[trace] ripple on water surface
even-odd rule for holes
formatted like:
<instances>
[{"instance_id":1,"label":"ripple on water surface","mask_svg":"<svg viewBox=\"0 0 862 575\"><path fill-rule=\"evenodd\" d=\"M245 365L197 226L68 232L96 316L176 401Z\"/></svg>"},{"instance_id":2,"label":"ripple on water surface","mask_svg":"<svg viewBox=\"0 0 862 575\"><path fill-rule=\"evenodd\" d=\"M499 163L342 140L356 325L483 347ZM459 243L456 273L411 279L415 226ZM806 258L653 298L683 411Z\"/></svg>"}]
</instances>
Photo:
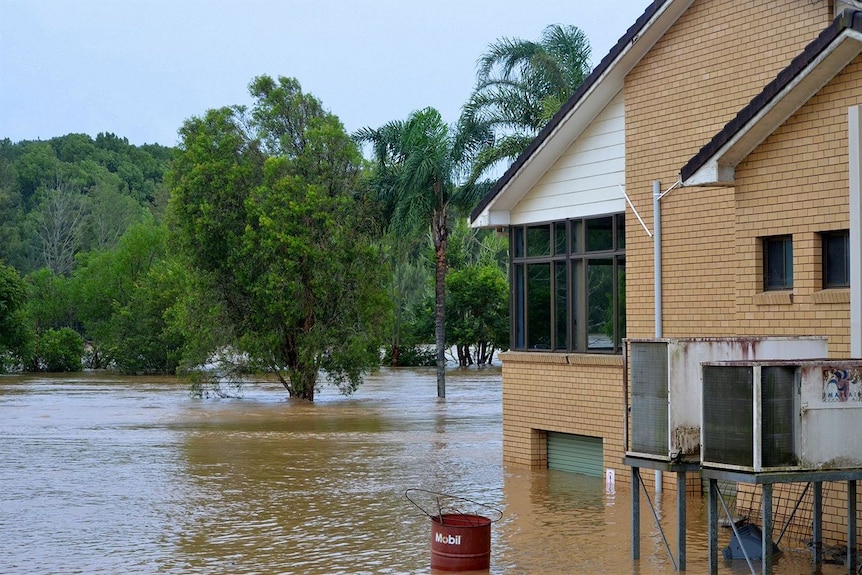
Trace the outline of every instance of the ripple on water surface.
<instances>
[{"instance_id":1,"label":"ripple on water surface","mask_svg":"<svg viewBox=\"0 0 862 575\"><path fill-rule=\"evenodd\" d=\"M190 398L184 383L170 378L128 378L88 373L67 377L0 376L0 504L0 572L11 574L47 573L270 574L430 573L430 519L405 498L405 489L416 488L464 496L500 509L504 515L492 528L492 574L570 573L674 573L650 514L643 512L642 559L634 565L629 558L629 493L605 494L603 480L559 472L503 467L500 369L448 372L446 400L437 400L434 370L383 370L371 376L353 397L343 397L325 387L314 404L287 400L279 383L263 382L246 386L243 400L202 400ZM702 504L696 499L689 501L689 572L704 572L706 552ZM778 560L776 574L810 572L807 557L790 553ZM746 573L737 566L721 565L721 573ZM671 546L676 528L664 518Z\"/></svg>"}]
</instances>

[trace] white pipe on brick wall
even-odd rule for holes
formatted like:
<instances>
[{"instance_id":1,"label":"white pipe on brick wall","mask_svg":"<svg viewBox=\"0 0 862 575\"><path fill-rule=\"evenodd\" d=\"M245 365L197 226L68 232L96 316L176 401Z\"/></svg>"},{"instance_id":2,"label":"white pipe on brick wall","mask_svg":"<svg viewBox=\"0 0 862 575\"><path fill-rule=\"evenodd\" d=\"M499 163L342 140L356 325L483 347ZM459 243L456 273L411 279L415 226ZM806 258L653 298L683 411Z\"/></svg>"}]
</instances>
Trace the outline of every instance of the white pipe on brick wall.
<instances>
[{"instance_id":1,"label":"white pipe on brick wall","mask_svg":"<svg viewBox=\"0 0 862 575\"><path fill-rule=\"evenodd\" d=\"M661 182L656 179L653 183L653 230L654 252L654 297L655 315L654 320L655 330L654 334L656 338L661 338L663 333L662 326L663 322L662 293L661 238L661 209L660 205L661 193ZM655 491L657 495L662 492L663 475L661 470L655 470Z\"/></svg>"},{"instance_id":2,"label":"white pipe on brick wall","mask_svg":"<svg viewBox=\"0 0 862 575\"><path fill-rule=\"evenodd\" d=\"M653 185L653 231L654 253L654 303L655 307L654 328L654 338L663 338L663 302L662 265L662 251L661 240L662 236L661 219L661 199L671 191L683 184L679 178L669 189L662 193L660 180L654 180ZM655 489L657 494L662 492L662 482L663 476L661 470L655 470Z\"/></svg>"},{"instance_id":3,"label":"white pipe on brick wall","mask_svg":"<svg viewBox=\"0 0 862 575\"><path fill-rule=\"evenodd\" d=\"M661 237L661 209L660 205L661 193L661 183L658 179L653 182L653 204L654 226L653 233L654 247L654 302L655 300L654 334L656 338L661 338L663 333L662 326L663 321L662 292Z\"/></svg>"},{"instance_id":4,"label":"white pipe on brick wall","mask_svg":"<svg viewBox=\"0 0 862 575\"><path fill-rule=\"evenodd\" d=\"M848 109L849 137L849 190L850 228L849 232L850 248L850 338L851 358L862 358L862 114L859 106L853 106Z\"/></svg>"}]
</instances>

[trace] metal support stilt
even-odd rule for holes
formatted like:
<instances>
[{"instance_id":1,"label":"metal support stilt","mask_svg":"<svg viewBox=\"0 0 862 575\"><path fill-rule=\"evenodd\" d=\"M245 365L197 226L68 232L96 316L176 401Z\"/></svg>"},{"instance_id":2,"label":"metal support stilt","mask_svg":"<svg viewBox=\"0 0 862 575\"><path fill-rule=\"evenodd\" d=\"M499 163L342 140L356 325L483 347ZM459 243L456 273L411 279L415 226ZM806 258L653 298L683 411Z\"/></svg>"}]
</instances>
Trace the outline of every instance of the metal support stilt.
<instances>
[{"instance_id":1,"label":"metal support stilt","mask_svg":"<svg viewBox=\"0 0 862 575\"><path fill-rule=\"evenodd\" d=\"M813 541L814 563L815 571L819 572L823 564L822 522L822 515L823 511L822 504L822 482L814 481L813 500Z\"/></svg>"},{"instance_id":2,"label":"metal support stilt","mask_svg":"<svg viewBox=\"0 0 862 575\"><path fill-rule=\"evenodd\" d=\"M677 554L678 560L678 571L686 571L686 534L687 530L686 523L686 473L683 471L676 474L677 482L677 516L678 538L678 550Z\"/></svg>"},{"instance_id":3,"label":"metal support stilt","mask_svg":"<svg viewBox=\"0 0 862 575\"><path fill-rule=\"evenodd\" d=\"M857 570L857 536L856 538L857 528L856 514L857 506L857 485L856 480L848 480L847 489L847 522L848 526L847 541L847 559L848 573L855 575Z\"/></svg>"},{"instance_id":4,"label":"metal support stilt","mask_svg":"<svg viewBox=\"0 0 862 575\"><path fill-rule=\"evenodd\" d=\"M709 575L718 575L718 498L719 496L717 484L717 480L713 478L709 478L708 501L708 549Z\"/></svg>"},{"instance_id":5,"label":"metal support stilt","mask_svg":"<svg viewBox=\"0 0 862 575\"><path fill-rule=\"evenodd\" d=\"M638 467L632 467L631 470L632 485L631 490L631 538L632 560L638 560L640 556L640 499L639 495L640 491L640 473Z\"/></svg>"},{"instance_id":6,"label":"metal support stilt","mask_svg":"<svg viewBox=\"0 0 862 575\"><path fill-rule=\"evenodd\" d=\"M772 546L773 538L773 518L772 513L773 485L765 482L762 486L761 516L762 522L762 575L771 575L773 564L773 550Z\"/></svg>"},{"instance_id":7,"label":"metal support stilt","mask_svg":"<svg viewBox=\"0 0 862 575\"><path fill-rule=\"evenodd\" d=\"M641 483L647 503L653 515L654 520L660 536L675 570L679 570L677 561L674 557L669 545L655 507L652 502L646 489L645 484Z\"/></svg>"},{"instance_id":8,"label":"metal support stilt","mask_svg":"<svg viewBox=\"0 0 862 575\"><path fill-rule=\"evenodd\" d=\"M641 510L641 495L645 498L646 504L653 514L656 526L675 570L682 571L686 570L686 542L687 528L686 524L687 508L687 496L686 492L687 472L699 470L699 464L692 462L661 462L654 460L637 457L626 456L622 462L631 468L631 538L632 560L640 560ZM678 536L677 557L674 557L674 553L669 544L658 514L644 482L641 471L645 468L657 469L666 472L676 473L677 499L677 532Z\"/></svg>"},{"instance_id":9,"label":"metal support stilt","mask_svg":"<svg viewBox=\"0 0 862 575\"><path fill-rule=\"evenodd\" d=\"M809 483L799 497L779 537L779 542L797 511L809 488L813 483L812 504L812 544L814 572L819 573L824 563L823 532L823 482L847 482L847 531L846 566L848 575L862 575L858 553L858 499L857 482L862 479L862 468L827 470L803 470L799 472L766 472L753 474L702 468L703 477L709 480L708 521L709 575L718 575L718 514L720 505L730 521L734 536L741 541L741 537L722 497L718 484L719 480L754 483L761 486L762 552L762 573L772 575L774 567L774 552L773 533L775 529L773 510L774 484ZM758 573L743 544L741 550L752 574Z\"/></svg>"}]
</instances>

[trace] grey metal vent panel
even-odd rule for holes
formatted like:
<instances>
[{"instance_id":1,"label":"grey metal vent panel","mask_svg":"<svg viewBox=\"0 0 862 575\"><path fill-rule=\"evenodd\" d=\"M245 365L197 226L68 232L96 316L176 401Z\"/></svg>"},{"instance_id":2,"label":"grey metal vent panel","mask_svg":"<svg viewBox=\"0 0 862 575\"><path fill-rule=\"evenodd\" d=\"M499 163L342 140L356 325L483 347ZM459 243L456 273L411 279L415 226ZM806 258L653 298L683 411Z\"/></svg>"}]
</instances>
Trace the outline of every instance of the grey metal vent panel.
<instances>
[{"instance_id":1,"label":"grey metal vent panel","mask_svg":"<svg viewBox=\"0 0 862 575\"><path fill-rule=\"evenodd\" d=\"M751 466L753 461L753 368L748 366L703 366L703 423L702 432L703 452L702 457L704 461L732 465Z\"/></svg>"},{"instance_id":2,"label":"grey metal vent panel","mask_svg":"<svg viewBox=\"0 0 862 575\"><path fill-rule=\"evenodd\" d=\"M664 342L632 342L630 350L632 370L631 375L631 450L640 453L651 454L667 457L669 448L668 436L668 344Z\"/></svg>"},{"instance_id":3,"label":"grey metal vent panel","mask_svg":"<svg viewBox=\"0 0 862 575\"><path fill-rule=\"evenodd\" d=\"M794 437L795 437L794 423L795 415L794 405L795 389L795 368L787 366L764 366L761 370L761 421L762 467L792 466L796 464Z\"/></svg>"}]
</instances>

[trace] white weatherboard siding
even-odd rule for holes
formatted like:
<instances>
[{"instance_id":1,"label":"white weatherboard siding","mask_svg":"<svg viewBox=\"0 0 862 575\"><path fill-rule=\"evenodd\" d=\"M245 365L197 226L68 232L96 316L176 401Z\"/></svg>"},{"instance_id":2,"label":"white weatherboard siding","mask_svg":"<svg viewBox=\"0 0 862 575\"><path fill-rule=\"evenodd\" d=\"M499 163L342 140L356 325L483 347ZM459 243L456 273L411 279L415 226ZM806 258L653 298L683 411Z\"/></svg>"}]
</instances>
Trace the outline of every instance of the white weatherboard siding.
<instances>
[{"instance_id":1,"label":"white weatherboard siding","mask_svg":"<svg viewBox=\"0 0 862 575\"><path fill-rule=\"evenodd\" d=\"M625 211L624 195L620 187L625 181L624 97L621 91L582 133L512 210L510 223L515 225L605 214Z\"/></svg>"}]
</instances>

